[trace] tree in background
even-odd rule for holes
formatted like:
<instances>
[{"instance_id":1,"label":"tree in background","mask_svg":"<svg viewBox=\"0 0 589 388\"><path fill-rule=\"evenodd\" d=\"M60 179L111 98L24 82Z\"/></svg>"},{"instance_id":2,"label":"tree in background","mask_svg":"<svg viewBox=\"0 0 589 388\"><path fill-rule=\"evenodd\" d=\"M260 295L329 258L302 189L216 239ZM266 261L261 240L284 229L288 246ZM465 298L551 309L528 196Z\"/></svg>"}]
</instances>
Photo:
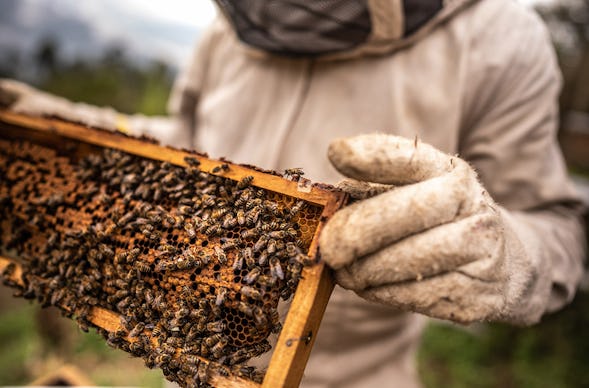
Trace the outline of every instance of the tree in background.
<instances>
[{"instance_id":1,"label":"tree in background","mask_svg":"<svg viewBox=\"0 0 589 388\"><path fill-rule=\"evenodd\" d=\"M161 115L166 113L166 103L174 76L174 72L163 61L154 61L143 64L137 64L126 57L123 46L113 45L96 59L77 60L71 63L63 63L59 61L59 44L54 41L44 41L39 45L35 59L35 65L40 76L37 82L39 88L74 101L81 101L100 106L111 106L117 110L126 113L143 113L149 115Z\"/></svg>"}]
</instances>

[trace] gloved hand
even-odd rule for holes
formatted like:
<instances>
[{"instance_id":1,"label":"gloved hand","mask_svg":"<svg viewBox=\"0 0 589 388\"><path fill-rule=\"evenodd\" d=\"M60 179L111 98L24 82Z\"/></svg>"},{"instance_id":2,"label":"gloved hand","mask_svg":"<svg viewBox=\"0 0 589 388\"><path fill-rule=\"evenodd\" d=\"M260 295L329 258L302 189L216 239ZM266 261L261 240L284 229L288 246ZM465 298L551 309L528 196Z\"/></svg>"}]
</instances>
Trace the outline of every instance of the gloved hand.
<instances>
[{"instance_id":1,"label":"gloved hand","mask_svg":"<svg viewBox=\"0 0 589 388\"><path fill-rule=\"evenodd\" d=\"M90 126L110 130L119 130L127 133L127 116L119 113L109 107L99 107L82 103L74 103L64 98L40 91L30 86L20 82L8 79L0 79L0 108L7 108L16 113L20 113L35 116L54 116L65 120L84 124Z\"/></svg>"},{"instance_id":2,"label":"gloved hand","mask_svg":"<svg viewBox=\"0 0 589 388\"><path fill-rule=\"evenodd\" d=\"M23 83L8 79L0 79L0 109L5 108L17 113L33 116L49 116L89 126L113 131L117 131L136 136L147 135L155 138L165 144L184 147L191 142L191 132L183 130L174 118L147 116L139 114L128 115L120 113L110 107L100 107L83 103L74 103L64 98L40 91Z\"/></svg>"},{"instance_id":3,"label":"gloved hand","mask_svg":"<svg viewBox=\"0 0 589 388\"><path fill-rule=\"evenodd\" d=\"M461 158L445 154L426 144L395 136L374 134L335 140L329 147L328 156L335 168L350 179L340 185L355 198L372 197L358 201L336 213L321 232L320 243L322 258L335 270L336 280L343 287L354 291L365 299L382 303L398 308L463 323L485 320L527 323L531 318L525 312L539 282L543 283L542 290L549 290L546 266L531 261L511 226L514 222L509 213L496 204L478 181L475 171Z\"/></svg>"}]
</instances>

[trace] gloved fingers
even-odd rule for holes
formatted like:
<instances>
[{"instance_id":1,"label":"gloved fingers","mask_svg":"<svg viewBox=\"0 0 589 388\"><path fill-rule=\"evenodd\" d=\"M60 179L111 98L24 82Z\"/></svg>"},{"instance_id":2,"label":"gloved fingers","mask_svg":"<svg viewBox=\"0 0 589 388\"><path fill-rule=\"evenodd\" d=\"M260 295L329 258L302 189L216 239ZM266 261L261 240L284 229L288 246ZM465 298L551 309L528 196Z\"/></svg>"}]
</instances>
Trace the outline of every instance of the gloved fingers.
<instances>
[{"instance_id":1,"label":"gloved fingers","mask_svg":"<svg viewBox=\"0 0 589 388\"><path fill-rule=\"evenodd\" d=\"M328 158L336 169L345 176L359 180L385 184L401 185L413 183L440 176L455 169L460 164L468 165L459 158L448 155L427 144L420 142L417 138L413 140L391 135L377 134L371 134L333 140L328 149Z\"/></svg>"},{"instance_id":2,"label":"gloved fingers","mask_svg":"<svg viewBox=\"0 0 589 388\"><path fill-rule=\"evenodd\" d=\"M320 242L322 257L328 265L337 270L349 264L357 258L373 253L405 237L476 213L484 206L482 192L473 174L462 175L451 173L416 184L399 187L374 197L353 204L337 212L328 222L321 233Z\"/></svg>"},{"instance_id":3,"label":"gloved fingers","mask_svg":"<svg viewBox=\"0 0 589 388\"><path fill-rule=\"evenodd\" d=\"M372 197L390 190L396 186L391 185L387 185L362 181L360 181L353 179L348 178L341 181L336 185L338 189L342 190L349 194L351 198L358 200Z\"/></svg>"},{"instance_id":4,"label":"gloved fingers","mask_svg":"<svg viewBox=\"0 0 589 388\"><path fill-rule=\"evenodd\" d=\"M417 312L433 317L461 323L469 323L473 322L499 319L504 314L505 306L505 298L500 287L500 283L474 277L459 271L453 271L441 275L421 280L387 285L373 288L358 292L358 295L368 300L389 305L400 310Z\"/></svg>"},{"instance_id":5,"label":"gloved fingers","mask_svg":"<svg viewBox=\"0 0 589 388\"><path fill-rule=\"evenodd\" d=\"M337 281L342 287L357 291L389 284L426 278L450 271L469 263L487 258L496 258L503 248L502 239L502 228L498 217L493 211L468 217L454 222L435 227L424 232L410 236L398 242L360 259L335 272Z\"/></svg>"},{"instance_id":6,"label":"gloved fingers","mask_svg":"<svg viewBox=\"0 0 589 388\"><path fill-rule=\"evenodd\" d=\"M28 91L25 85L16 81L11 80L7 79L0 79L0 107L8 108L14 104L20 97L22 95Z\"/></svg>"}]
</instances>

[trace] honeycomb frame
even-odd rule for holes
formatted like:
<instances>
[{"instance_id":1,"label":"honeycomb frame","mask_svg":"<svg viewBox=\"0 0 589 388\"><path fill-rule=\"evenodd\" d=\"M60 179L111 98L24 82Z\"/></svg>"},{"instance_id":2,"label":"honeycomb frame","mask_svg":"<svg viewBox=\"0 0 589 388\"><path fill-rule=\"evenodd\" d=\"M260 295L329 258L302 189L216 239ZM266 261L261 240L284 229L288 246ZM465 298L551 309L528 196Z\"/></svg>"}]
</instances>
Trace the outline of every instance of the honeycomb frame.
<instances>
[{"instance_id":1,"label":"honeycomb frame","mask_svg":"<svg viewBox=\"0 0 589 388\"><path fill-rule=\"evenodd\" d=\"M188 167L185 157L199 159L199 170L209 174L238 181L247 176L253 176L252 186L291 197L322 208L317 220L317 224L308 251L308 256L314 259L318 256L317 239L322 226L335 211L344 205L346 198L343 193L319 186L309 184L307 180L292 181L251 167L233 164L223 160L213 160L195 153L161 146L148 141L129 137L124 134L85 127L76 123L66 122L56 118L31 117L0 110L0 138L7 136L12 139L31 140L53 145L56 149L62 147L60 139L67 139L78 143L78 152L87 148L89 152L97 147L115 149L147 159L170 163L175 166ZM321 262L310 267L305 267L278 340L273 350L272 357L261 385L247 379L231 374L227 376L213 372L209 378L209 383L218 387L247 386L279 387L284 386L295 386L299 384L322 316L333 287L333 282L329 270ZM94 307L89 311L88 319L92 324L109 332L117 332L122 328L119 316L111 311L98 307ZM11 277L16 285L21 281L21 268L17 266ZM0 256L0 272L15 261Z\"/></svg>"}]
</instances>

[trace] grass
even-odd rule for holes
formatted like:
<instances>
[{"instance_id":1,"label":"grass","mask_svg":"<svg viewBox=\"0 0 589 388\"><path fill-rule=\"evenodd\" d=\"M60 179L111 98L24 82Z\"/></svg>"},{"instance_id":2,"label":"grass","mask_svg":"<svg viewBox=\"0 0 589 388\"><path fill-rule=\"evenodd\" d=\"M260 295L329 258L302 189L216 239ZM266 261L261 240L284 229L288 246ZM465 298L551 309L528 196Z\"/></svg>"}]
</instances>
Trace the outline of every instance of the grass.
<instances>
[{"instance_id":1,"label":"grass","mask_svg":"<svg viewBox=\"0 0 589 388\"><path fill-rule=\"evenodd\" d=\"M559 312L545 317L541 323L529 328L517 328L499 324L477 326L467 330L451 325L433 324L426 330L419 353L419 371L425 386L429 388L438 387L458 388L467 387L483 388L492 387L548 387L552 388L589 387L589 297L588 293L579 293L571 305Z\"/></svg>"},{"instance_id":2,"label":"grass","mask_svg":"<svg viewBox=\"0 0 589 388\"><path fill-rule=\"evenodd\" d=\"M541 323L529 328L517 328L505 325L479 325L466 329L454 325L434 323L425 331L418 357L419 371L426 388L444 387L453 388L529 387L540 388L589 387L589 293L579 293L573 303L560 312L545 317ZM73 322L60 318L70 337L60 347L51 347L41 336L36 317L39 307L22 300L13 299L10 308L0 313L0 340L3 345L0 349L0 386L26 384L45 373L67 363L77 366L98 386L137 386L153 388L162 388L163 379L160 370L148 370L139 359L130 358L126 353L109 348L97 333L82 333Z\"/></svg>"},{"instance_id":3,"label":"grass","mask_svg":"<svg viewBox=\"0 0 589 388\"><path fill-rule=\"evenodd\" d=\"M15 385L25 385L37 378L66 364L74 365L84 373L94 384L102 386L136 386L152 388L160 388L164 385L161 370L148 370L140 359L130 357L127 353L107 347L105 339L92 330L88 333L84 333L78 329L75 323L56 314L49 322L46 318L38 319L39 306L20 299L8 298L12 291L0 285L0 359L0 386ZM48 329L44 326L57 327L66 334L58 345L41 334Z\"/></svg>"}]
</instances>

